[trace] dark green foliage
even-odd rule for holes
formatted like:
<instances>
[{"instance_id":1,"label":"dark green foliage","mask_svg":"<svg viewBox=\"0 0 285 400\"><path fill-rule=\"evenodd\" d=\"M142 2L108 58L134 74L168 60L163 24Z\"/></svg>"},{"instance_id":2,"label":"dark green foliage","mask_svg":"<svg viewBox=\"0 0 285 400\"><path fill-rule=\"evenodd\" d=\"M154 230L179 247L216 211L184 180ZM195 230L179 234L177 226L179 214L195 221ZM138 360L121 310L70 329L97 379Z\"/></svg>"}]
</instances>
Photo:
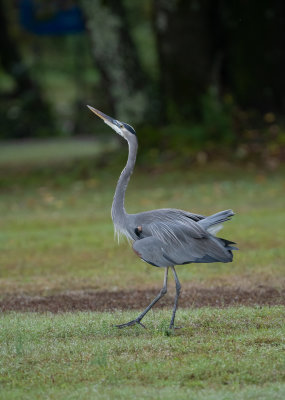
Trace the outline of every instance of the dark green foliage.
<instances>
[{"instance_id":1,"label":"dark green foliage","mask_svg":"<svg viewBox=\"0 0 285 400\"><path fill-rule=\"evenodd\" d=\"M220 145L229 146L234 143L235 137L233 127L233 106L231 97L222 101L219 98L215 89L211 88L206 94L201 97L200 104L201 117L200 121L190 120L186 123L182 123L170 124L160 129L144 128L140 134L140 138L144 148L149 149L159 148L165 151L166 150L181 154L190 154L199 150L210 150Z\"/></svg>"},{"instance_id":2,"label":"dark green foliage","mask_svg":"<svg viewBox=\"0 0 285 400\"><path fill-rule=\"evenodd\" d=\"M21 55L18 38L13 33L9 24L4 0L0 0L0 24L1 28L0 43L0 70L10 77L12 83L9 91L5 93L0 102L0 119L1 125L0 138L23 138L35 136L40 137L54 135L54 127L51 109L45 101L42 95L42 92L38 83L31 75Z\"/></svg>"},{"instance_id":3,"label":"dark green foliage","mask_svg":"<svg viewBox=\"0 0 285 400\"><path fill-rule=\"evenodd\" d=\"M28 138L33 137L38 137L38 138L54 136L58 134L58 132L55 128L54 122L52 118L52 113L50 107L46 104L40 104L38 94L36 90L30 89L20 96L14 96L10 98L4 99L0 102L0 120L1 124L0 135L0 139Z\"/></svg>"},{"instance_id":4,"label":"dark green foliage","mask_svg":"<svg viewBox=\"0 0 285 400\"><path fill-rule=\"evenodd\" d=\"M227 65L223 84L232 90L239 105L246 108L253 108L264 112L273 110L280 113L284 113L285 99L285 86L283 77L285 64L284 50L285 36L285 9L283 0L262 0L258 2L232 2L224 1L220 2L220 20L225 34L224 45L224 61Z\"/></svg>"}]
</instances>

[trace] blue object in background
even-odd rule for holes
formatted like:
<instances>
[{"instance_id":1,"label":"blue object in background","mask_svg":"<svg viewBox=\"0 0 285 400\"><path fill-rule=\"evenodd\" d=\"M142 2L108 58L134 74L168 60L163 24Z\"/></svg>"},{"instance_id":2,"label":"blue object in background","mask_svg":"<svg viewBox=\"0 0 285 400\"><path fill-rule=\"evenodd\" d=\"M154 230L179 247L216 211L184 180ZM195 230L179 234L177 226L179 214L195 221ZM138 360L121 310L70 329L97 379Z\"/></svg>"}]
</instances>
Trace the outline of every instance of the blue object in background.
<instances>
[{"instance_id":1,"label":"blue object in background","mask_svg":"<svg viewBox=\"0 0 285 400\"><path fill-rule=\"evenodd\" d=\"M20 0L20 23L23 28L32 33L39 35L63 35L70 34L79 33L85 30L84 18L81 10L79 6L74 5L69 7L65 9L59 9L50 19L41 20L36 17L36 5L33 0Z\"/></svg>"}]
</instances>

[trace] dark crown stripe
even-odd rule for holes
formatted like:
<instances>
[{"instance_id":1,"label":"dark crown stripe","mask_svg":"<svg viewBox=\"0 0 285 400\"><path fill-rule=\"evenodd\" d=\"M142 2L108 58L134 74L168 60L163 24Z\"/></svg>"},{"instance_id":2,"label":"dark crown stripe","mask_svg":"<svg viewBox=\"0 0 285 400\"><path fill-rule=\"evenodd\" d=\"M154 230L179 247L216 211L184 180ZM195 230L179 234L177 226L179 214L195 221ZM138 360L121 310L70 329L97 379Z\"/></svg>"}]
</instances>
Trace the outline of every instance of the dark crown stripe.
<instances>
[{"instance_id":1,"label":"dark crown stripe","mask_svg":"<svg viewBox=\"0 0 285 400\"><path fill-rule=\"evenodd\" d=\"M127 130L133 134L137 134L136 133L133 127L132 127L128 124L127 123L123 123L123 124Z\"/></svg>"}]
</instances>

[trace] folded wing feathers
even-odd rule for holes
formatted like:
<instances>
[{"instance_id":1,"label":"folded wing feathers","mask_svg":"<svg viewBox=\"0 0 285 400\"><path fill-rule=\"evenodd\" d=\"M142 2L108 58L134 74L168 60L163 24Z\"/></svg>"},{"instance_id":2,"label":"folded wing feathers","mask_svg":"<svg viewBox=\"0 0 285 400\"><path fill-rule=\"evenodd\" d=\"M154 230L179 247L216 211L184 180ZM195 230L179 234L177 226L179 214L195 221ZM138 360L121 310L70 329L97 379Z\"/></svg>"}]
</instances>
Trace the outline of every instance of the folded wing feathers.
<instances>
[{"instance_id":1,"label":"folded wing feathers","mask_svg":"<svg viewBox=\"0 0 285 400\"><path fill-rule=\"evenodd\" d=\"M156 218L155 221L151 222L148 226L151 236L154 236L160 239L163 243L168 244L172 243L177 245L181 245L186 244L188 236L199 239L208 236L203 227L199 226L197 222L194 221L187 216L182 214L174 214L170 214L166 216L166 215L160 220Z\"/></svg>"},{"instance_id":2,"label":"folded wing feathers","mask_svg":"<svg viewBox=\"0 0 285 400\"><path fill-rule=\"evenodd\" d=\"M227 210L219 212L208 217L205 217L201 215L192 214L185 211L173 209L164 209L151 215L144 213L148 220L149 221L144 220L142 223L144 233L148 236L152 236L156 237L164 243L182 246L186 245L189 237L199 239L207 237L208 233L213 234L219 230L221 223L230 220L234 214L232 210Z\"/></svg>"},{"instance_id":3,"label":"folded wing feathers","mask_svg":"<svg viewBox=\"0 0 285 400\"><path fill-rule=\"evenodd\" d=\"M199 221L198 224L202 227L207 230L211 233L213 232L213 229L211 229L212 226L220 224L229 220L230 220L234 213L230 208L229 210L225 210L212 215L205 218Z\"/></svg>"}]
</instances>

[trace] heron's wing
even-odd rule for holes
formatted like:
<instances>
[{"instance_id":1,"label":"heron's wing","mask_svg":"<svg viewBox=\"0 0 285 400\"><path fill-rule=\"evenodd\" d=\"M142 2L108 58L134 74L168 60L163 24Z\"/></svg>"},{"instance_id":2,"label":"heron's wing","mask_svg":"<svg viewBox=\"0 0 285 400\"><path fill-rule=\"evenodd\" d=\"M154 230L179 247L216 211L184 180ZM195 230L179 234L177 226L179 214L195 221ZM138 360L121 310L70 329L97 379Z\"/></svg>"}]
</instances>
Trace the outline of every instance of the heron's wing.
<instances>
[{"instance_id":1,"label":"heron's wing","mask_svg":"<svg viewBox=\"0 0 285 400\"><path fill-rule=\"evenodd\" d=\"M165 252L165 245L158 239L154 237L150 236L136 241L133 244L133 249L138 256L144 261L150 264L155 266L160 267L174 266L175 264L164 256Z\"/></svg>"},{"instance_id":2,"label":"heron's wing","mask_svg":"<svg viewBox=\"0 0 285 400\"><path fill-rule=\"evenodd\" d=\"M192 262L202 262L206 263L219 261L224 262L232 261L232 256L230 242L223 239L217 238L212 235L200 224L204 219L204 217L197 221L195 221L190 217L179 210L169 210L166 212L160 212L163 210L156 210L150 215L143 215L140 222L139 242L145 240L145 238L152 238L157 244L162 243L158 251L165 260L172 265L186 264ZM155 254L153 249L152 254Z\"/></svg>"},{"instance_id":3,"label":"heron's wing","mask_svg":"<svg viewBox=\"0 0 285 400\"><path fill-rule=\"evenodd\" d=\"M206 217L196 214L192 214L185 211L173 209L162 209L160 210L154 210L149 212L145 212L135 215L135 221L136 226L140 226L142 230L141 238L151 236L158 238L162 242L167 245L172 244L180 244L186 241L190 237L199 239L207 236L208 234L204 227L196 223Z\"/></svg>"},{"instance_id":4,"label":"heron's wing","mask_svg":"<svg viewBox=\"0 0 285 400\"><path fill-rule=\"evenodd\" d=\"M179 245L166 246L164 256L170 261L171 261L176 265L186 264L194 262L195 263L229 262L233 260L232 251L234 248L229 245L230 243L223 239L217 238L209 234L208 237L197 239L189 237L187 242L183 242Z\"/></svg>"},{"instance_id":5,"label":"heron's wing","mask_svg":"<svg viewBox=\"0 0 285 400\"><path fill-rule=\"evenodd\" d=\"M152 236L151 236L138 240L133 243L133 248L136 254L143 260L154 266L163 267L193 263L231 262L233 257L231 252L232 248L227 241L210 236L208 238L200 239L190 239L187 244L173 245L167 245L157 238Z\"/></svg>"},{"instance_id":6,"label":"heron's wing","mask_svg":"<svg viewBox=\"0 0 285 400\"><path fill-rule=\"evenodd\" d=\"M201 239L209 236L209 232L213 234L222 228L222 223L231 219L234 214L232 210L225 210L207 217L197 214L193 214L182 210L174 209L160 209L131 215L132 219L130 226L141 227L142 234L139 238L150 236L156 237L166 244L187 242L189 238Z\"/></svg>"}]
</instances>

